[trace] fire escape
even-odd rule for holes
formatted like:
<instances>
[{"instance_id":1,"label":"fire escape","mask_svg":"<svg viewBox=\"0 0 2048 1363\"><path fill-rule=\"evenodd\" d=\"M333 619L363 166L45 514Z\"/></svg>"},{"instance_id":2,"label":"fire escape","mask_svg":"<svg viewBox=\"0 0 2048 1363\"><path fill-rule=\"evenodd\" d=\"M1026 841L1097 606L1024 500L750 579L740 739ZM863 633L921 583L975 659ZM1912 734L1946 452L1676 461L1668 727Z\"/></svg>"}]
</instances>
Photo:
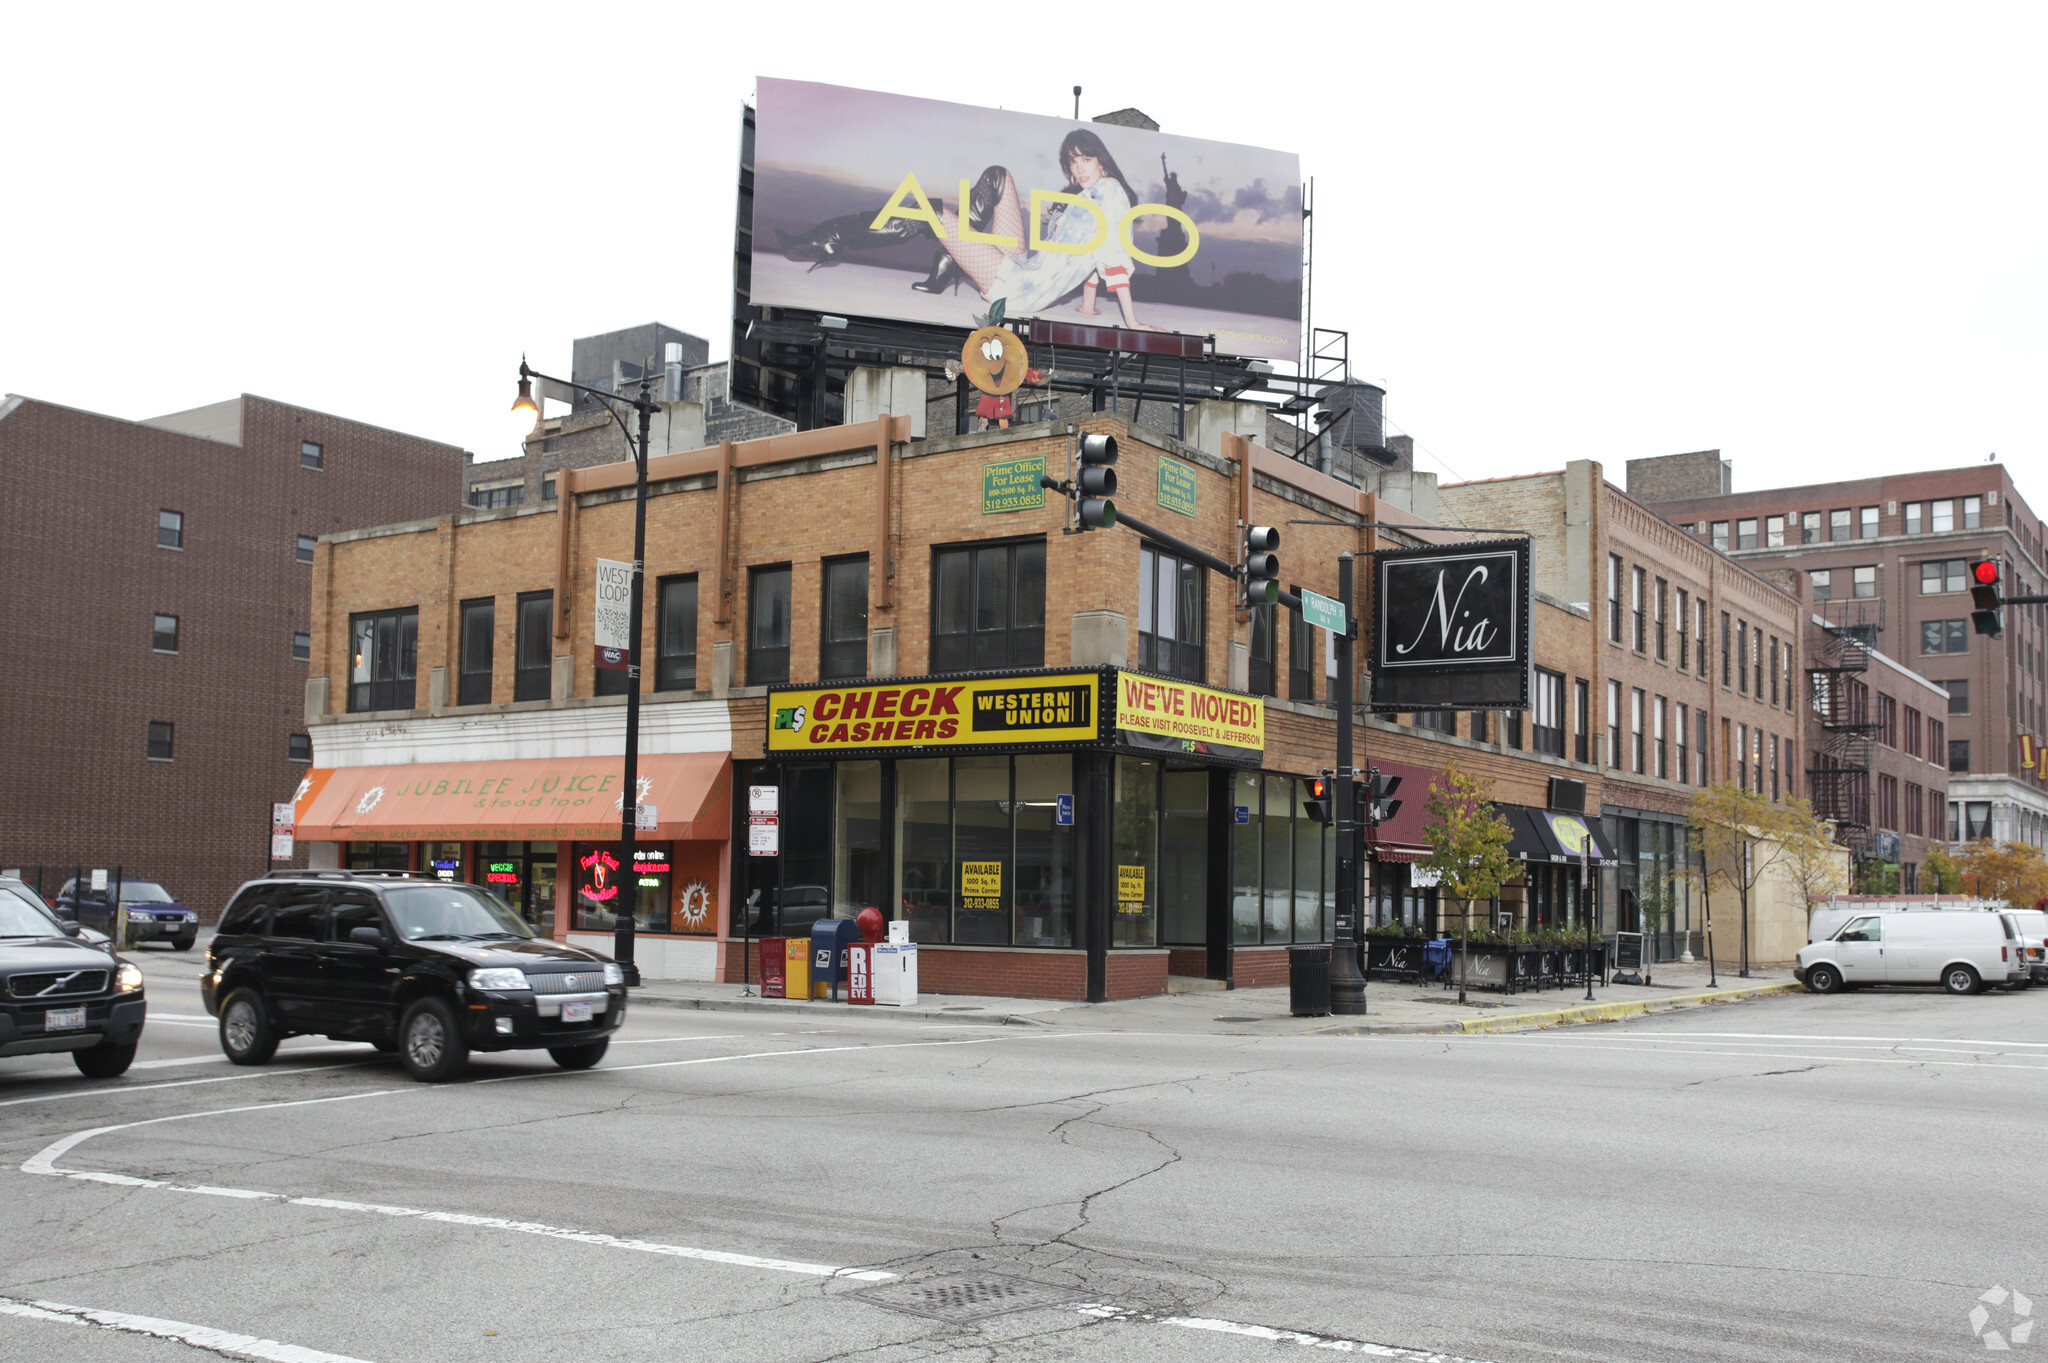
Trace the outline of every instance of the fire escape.
<instances>
[{"instance_id":1,"label":"fire escape","mask_svg":"<svg viewBox=\"0 0 2048 1363\"><path fill-rule=\"evenodd\" d=\"M1865 599L1819 603L1828 622L1824 628L1826 641L1815 664L1808 668L1812 703L1824 740L1810 749L1807 787L1815 813L1836 823L1837 841L1849 849L1859 865L1875 851L1871 813L1871 770L1874 744L1879 725L1864 677L1883 622L1882 601Z\"/></svg>"}]
</instances>

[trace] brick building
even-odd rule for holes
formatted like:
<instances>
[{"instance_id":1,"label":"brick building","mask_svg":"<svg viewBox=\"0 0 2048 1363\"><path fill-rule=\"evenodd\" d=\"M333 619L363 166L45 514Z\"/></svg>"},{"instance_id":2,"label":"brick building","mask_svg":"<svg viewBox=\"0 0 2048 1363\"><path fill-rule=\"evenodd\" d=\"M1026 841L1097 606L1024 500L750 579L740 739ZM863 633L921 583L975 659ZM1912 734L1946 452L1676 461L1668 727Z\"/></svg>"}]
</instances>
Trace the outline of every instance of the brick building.
<instances>
[{"instance_id":1,"label":"brick building","mask_svg":"<svg viewBox=\"0 0 2048 1363\"><path fill-rule=\"evenodd\" d=\"M72 866L121 868L128 877L156 879L210 922L238 882L267 871L270 804L287 798L312 765L301 705L314 627L308 613L316 537L347 527L450 509L461 500L459 448L246 394L225 402L138 423L12 395L0 400L0 463L10 490L0 508L0 605L16 636L0 667L9 710L0 732L0 765L9 775L0 798L0 862L33 876L40 865L51 894Z\"/></svg>"},{"instance_id":2,"label":"brick building","mask_svg":"<svg viewBox=\"0 0 2048 1363\"><path fill-rule=\"evenodd\" d=\"M1536 538L1537 588L1588 613L1592 620L1568 671L1545 683L1564 695L1574 734L1574 753L1602 768L1599 809L1618 853L1605 886L1619 928L1640 928L1639 900L1646 885L1662 885L1686 857L1685 825L1688 804L1697 787L1729 781L1779 800L1800 794L1804 720L1797 683L1804 612L1797 597L1667 522L1604 479L1600 464L1580 459L1565 470L1444 486L1438 493L1443 524L1524 528ZM1780 960L1805 941L1803 908L1766 904L1757 910L1755 957ZM1666 949L1698 950L1703 916L1682 884Z\"/></svg>"},{"instance_id":3,"label":"brick building","mask_svg":"<svg viewBox=\"0 0 2048 1363\"><path fill-rule=\"evenodd\" d=\"M1986 836L2048 846L2048 776L2038 755L2048 731L2048 669L2041 609L2020 606L2007 610L2004 635L1996 639L1972 634L1966 576L1971 560L1994 556L2004 561L2008 595L2040 592L2048 576L2040 520L2023 499L2006 467L1993 464L1735 494L1718 451L1629 461L1629 486L1643 485L1654 510L1756 571L1794 570L1804 578L1814 611L1842 629L1866 634L1870 643L1946 691L1947 833L1951 840Z\"/></svg>"},{"instance_id":4,"label":"brick building","mask_svg":"<svg viewBox=\"0 0 2048 1363\"><path fill-rule=\"evenodd\" d=\"M640 769L657 816L631 880L641 968L649 977L737 979L750 969L742 939L873 906L912 925L927 990L1115 998L1164 991L1171 975L1249 984L1284 980L1286 945L1329 937L1334 848L1301 808L1299 780L1334 764L1330 643L1286 609L1240 610L1231 582L1131 528L1068 534L1064 500L1037 488L1037 469L1065 473L1075 422L921 436L916 414L878 411L855 423L657 454L650 468ZM594 668L590 603L593 559L631 557L631 465L560 469L554 500L326 536L313 571L314 650L305 714L318 759L299 823L331 861L428 869L496 885L544 932L609 946L623 739L622 674ZM1282 525L1286 580L1333 595L1340 553L1466 537L1418 515L1432 489L1403 481L1398 500L1253 443L1264 409L1214 402L1192 412L1186 442L1103 414L1077 424L1122 441L1120 509L1224 559L1237 558L1240 520ZM1533 870L1502 905L1528 922L1569 923L1582 911L1541 815L1557 801L1597 809L1603 774L1558 704L1462 734L1372 718L1362 724L1362 756L1410 782L1376 852L1374 913L1436 924L1435 892L1412 875L1430 781L1450 759L1493 779ZM1132 678L1258 716L1262 736L1159 747L1119 726L1107 736L1058 731L954 746L908 717L991 690L1101 708ZM1533 620L1538 660L1551 675L1590 677L1592 611L1548 593ZM783 853L746 856L742 789L779 788ZM855 410L924 384L914 369L854 377ZM417 637L413 666L386 665L384 639ZM1074 823L1052 822L1061 795L1074 797Z\"/></svg>"}]
</instances>

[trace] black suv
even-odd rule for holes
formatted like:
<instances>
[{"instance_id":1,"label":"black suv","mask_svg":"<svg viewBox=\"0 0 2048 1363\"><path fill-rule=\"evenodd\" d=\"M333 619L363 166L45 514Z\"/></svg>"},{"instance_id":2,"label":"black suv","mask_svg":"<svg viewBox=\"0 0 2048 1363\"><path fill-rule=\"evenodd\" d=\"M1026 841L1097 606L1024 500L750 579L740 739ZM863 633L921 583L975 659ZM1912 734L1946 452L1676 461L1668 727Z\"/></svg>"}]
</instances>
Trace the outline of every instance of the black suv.
<instances>
[{"instance_id":1,"label":"black suv","mask_svg":"<svg viewBox=\"0 0 2048 1363\"><path fill-rule=\"evenodd\" d=\"M393 872L278 872L239 889L211 940L202 986L205 1007L218 1018L221 1047L234 1064L263 1064L286 1036L306 1033L367 1042L397 1055L415 1079L441 1082L464 1071L470 1052L545 1048L563 1068L589 1068L602 1058L627 1009L622 969L598 953L539 938L505 902L474 886Z\"/></svg>"},{"instance_id":2,"label":"black suv","mask_svg":"<svg viewBox=\"0 0 2048 1363\"><path fill-rule=\"evenodd\" d=\"M146 1015L142 972L105 946L80 940L77 924L63 923L11 893L0 893L0 1056L69 1051L78 1069L88 1077L109 1078L125 1072L135 1057Z\"/></svg>"}]
</instances>

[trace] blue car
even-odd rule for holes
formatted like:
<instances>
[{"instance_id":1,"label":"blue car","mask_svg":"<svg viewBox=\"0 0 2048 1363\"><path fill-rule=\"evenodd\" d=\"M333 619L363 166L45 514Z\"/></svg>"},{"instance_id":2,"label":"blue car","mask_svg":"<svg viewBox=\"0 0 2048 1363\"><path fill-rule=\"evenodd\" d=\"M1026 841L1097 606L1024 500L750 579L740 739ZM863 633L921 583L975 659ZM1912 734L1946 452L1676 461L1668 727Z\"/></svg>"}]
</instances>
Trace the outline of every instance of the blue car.
<instances>
[{"instance_id":1,"label":"blue car","mask_svg":"<svg viewBox=\"0 0 2048 1363\"><path fill-rule=\"evenodd\" d=\"M195 943L198 930L198 913L176 902L161 885L153 881L128 879L120 882L120 904L126 908L131 943L165 939L177 950L189 950ZM98 890L67 880L57 896L56 909L59 915L112 936L115 931L115 906L109 902L109 889ZM83 899L74 892L83 889Z\"/></svg>"}]
</instances>

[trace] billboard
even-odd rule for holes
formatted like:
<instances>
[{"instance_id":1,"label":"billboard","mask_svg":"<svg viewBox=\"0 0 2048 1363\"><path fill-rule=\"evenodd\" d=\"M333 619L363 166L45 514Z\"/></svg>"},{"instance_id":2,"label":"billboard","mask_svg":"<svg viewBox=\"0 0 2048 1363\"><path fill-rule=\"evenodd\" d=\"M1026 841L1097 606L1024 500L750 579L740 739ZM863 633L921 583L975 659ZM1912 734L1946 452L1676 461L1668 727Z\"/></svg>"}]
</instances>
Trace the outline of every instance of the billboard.
<instances>
[{"instance_id":1,"label":"billboard","mask_svg":"<svg viewBox=\"0 0 2048 1363\"><path fill-rule=\"evenodd\" d=\"M1303 233L1299 159L1292 154L1136 129L765 77L758 82L753 153L750 303L971 329L999 319L1039 318L1213 336L1221 354L1292 360L1299 354Z\"/></svg>"},{"instance_id":2,"label":"billboard","mask_svg":"<svg viewBox=\"0 0 2048 1363\"><path fill-rule=\"evenodd\" d=\"M1374 552L1371 709L1382 712L1457 709L1528 709L1532 663L1530 617L1532 598L1530 540L1516 539Z\"/></svg>"}]
</instances>

